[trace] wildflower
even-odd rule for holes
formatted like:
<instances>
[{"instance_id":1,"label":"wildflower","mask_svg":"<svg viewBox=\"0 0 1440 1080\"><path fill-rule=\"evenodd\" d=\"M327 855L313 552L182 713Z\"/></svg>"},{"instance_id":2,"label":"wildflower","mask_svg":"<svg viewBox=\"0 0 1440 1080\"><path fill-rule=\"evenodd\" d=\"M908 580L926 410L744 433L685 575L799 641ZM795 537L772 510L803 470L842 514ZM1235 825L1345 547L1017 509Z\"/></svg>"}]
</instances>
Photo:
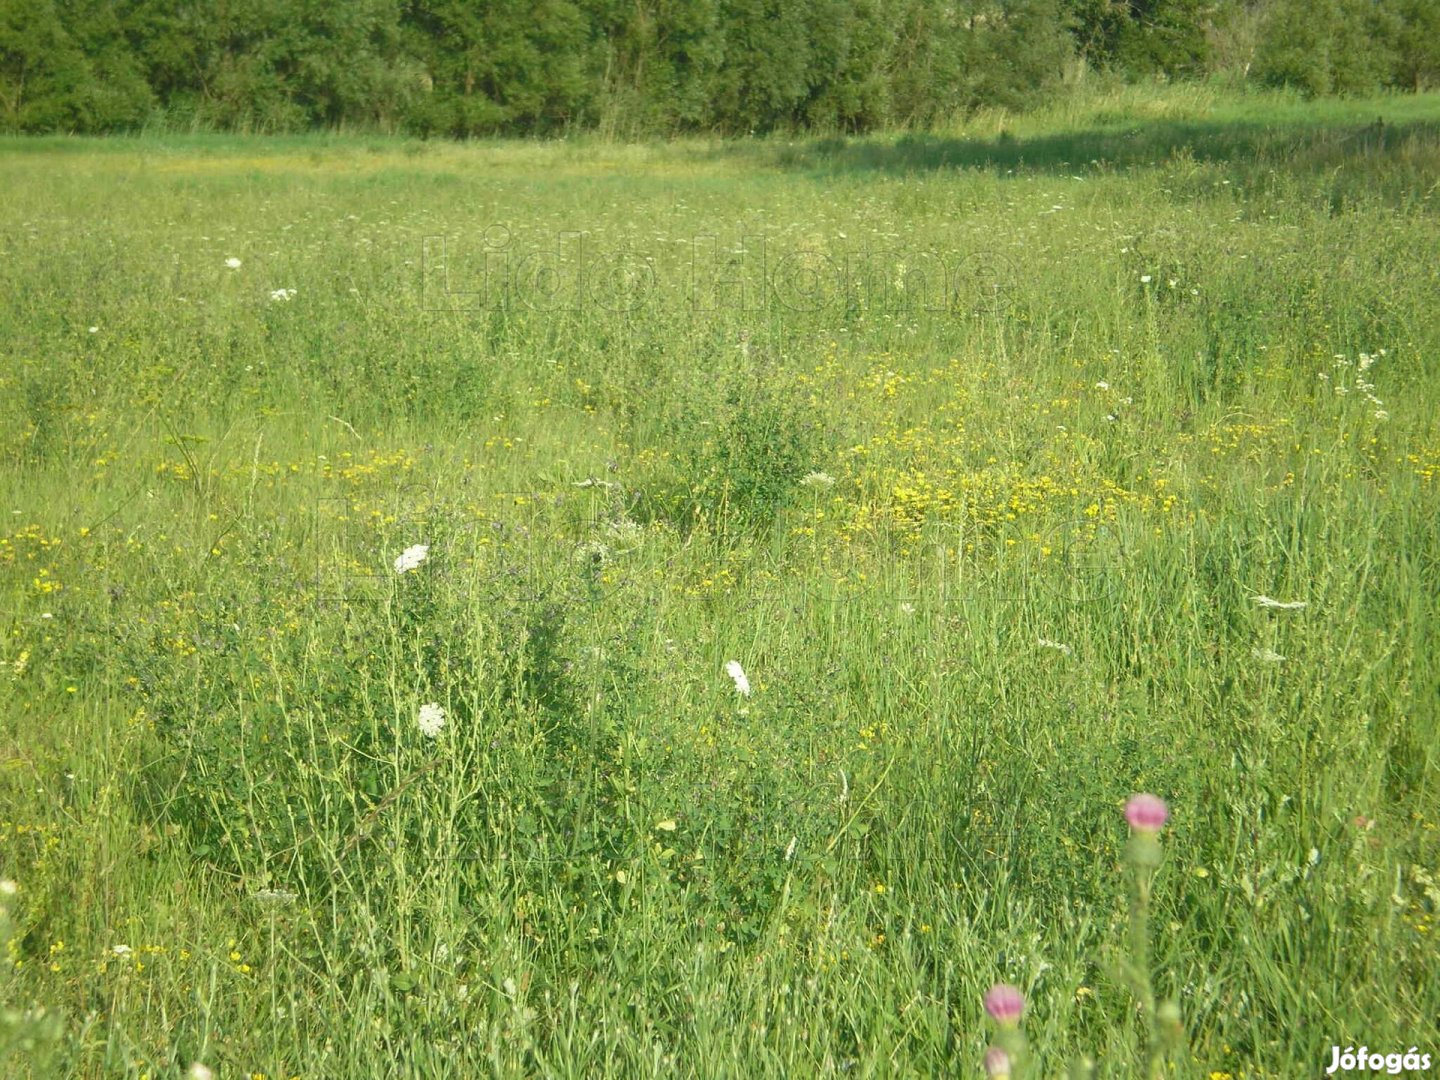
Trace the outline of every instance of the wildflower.
<instances>
[{"instance_id":1,"label":"wildflower","mask_svg":"<svg viewBox=\"0 0 1440 1080\"><path fill-rule=\"evenodd\" d=\"M1252 650L1252 657L1265 663L1278 663L1283 662L1286 658L1282 655L1268 648L1256 648Z\"/></svg>"},{"instance_id":2,"label":"wildflower","mask_svg":"<svg viewBox=\"0 0 1440 1080\"><path fill-rule=\"evenodd\" d=\"M242 265L242 261L236 257L228 257L225 261L225 265L232 270L238 270Z\"/></svg>"},{"instance_id":3,"label":"wildflower","mask_svg":"<svg viewBox=\"0 0 1440 1080\"><path fill-rule=\"evenodd\" d=\"M1125 806L1125 817L1131 828L1141 833L1156 835L1168 819L1168 808L1164 800L1152 794L1143 793L1132 796Z\"/></svg>"},{"instance_id":4,"label":"wildflower","mask_svg":"<svg viewBox=\"0 0 1440 1080\"><path fill-rule=\"evenodd\" d=\"M1263 608L1282 610L1298 610L1307 607L1307 601L1293 601L1287 602L1279 601L1264 595L1257 595L1252 598L1256 604Z\"/></svg>"},{"instance_id":5,"label":"wildflower","mask_svg":"<svg viewBox=\"0 0 1440 1080\"><path fill-rule=\"evenodd\" d=\"M13 879L0 879L0 897L13 897L17 895L19 890L18 884Z\"/></svg>"},{"instance_id":6,"label":"wildflower","mask_svg":"<svg viewBox=\"0 0 1440 1080\"><path fill-rule=\"evenodd\" d=\"M612 550L602 542L592 540L581 543L575 549L574 558L577 562L594 566L601 566L610 561L612 554Z\"/></svg>"},{"instance_id":7,"label":"wildflower","mask_svg":"<svg viewBox=\"0 0 1440 1080\"><path fill-rule=\"evenodd\" d=\"M1016 986L1001 983L993 985L985 995L983 1001L984 1008L988 1015L1003 1028L1012 1028L1017 1025L1024 1009L1025 1001L1022 993Z\"/></svg>"},{"instance_id":8,"label":"wildflower","mask_svg":"<svg viewBox=\"0 0 1440 1080\"><path fill-rule=\"evenodd\" d=\"M280 288L270 292L269 297L272 302L280 302L289 301L295 295L297 290L290 288Z\"/></svg>"},{"instance_id":9,"label":"wildflower","mask_svg":"<svg viewBox=\"0 0 1440 1080\"><path fill-rule=\"evenodd\" d=\"M834 477L822 471L811 471L799 482L804 486L815 489L827 489L833 487L836 482Z\"/></svg>"},{"instance_id":10,"label":"wildflower","mask_svg":"<svg viewBox=\"0 0 1440 1080\"><path fill-rule=\"evenodd\" d=\"M627 519L606 523L605 534L622 550L632 549L644 540L644 528L640 524Z\"/></svg>"},{"instance_id":11,"label":"wildflower","mask_svg":"<svg viewBox=\"0 0 1440 1080\"><path fill-rule=\"evenodd\" d=\"M1109 390L1110 387L1108 381L1100 381L1095 384L1095 388L1102 390Z\"/></svg>"},{"instance_id":12,"label":"wildflower","mask_svg":"<svg viewBox=\"0 0 1440 1080\"><path fill-rule=\"evenodd\" d=\"M908 615L912 615L915 613L916 609L914 604L907 601L900 604L899 609L902 614Z\"/></svg>"},{"instance_id":13,"label":"wildflower","mask_svg":"<svg viewBox=\"0 0 1440 1080\"><path fill-rule=\"evenodd\" d=\"M187 1074L187 1080L213 1080L214 1074L211 1069L198 1062L194 1062L191 1066Z\"/></svg>"},{"instance_id":14,"label":"wildflower","mask_svg":"<svg viewBox=\"0 0 1440 1080\"><path fill-rule=\"evenodd\" d=\"M133 951L131 947L126 944L115 944L111 950L114 955L122 958L130 955Z\"/></svg>"},{"instance_id":15,"label":"wildflower","mask_svg":"<svg viewBox=\"0 0 1440 1080\"><path fill-rule=\"evenodd\" d=\"M1147 284L1151 282L1152 276L1148 274L1144 274L1146 275L1141 275L1140 279L1142 283Z\"/></svg>"},{"instance_id":16,"label":"wildflower","mask_svg":"<svg viewBox=\"0 0 1440 1080\"><path fill-rule=\"evenodd\" d=\"M984 1057L984 1065L987 1077L991 1080L1008 1080L1010 1075L1011 1063L1009 1055L1001 1047L990 1047Z\"/></svg>"},{"instance_id":17,"label":"wildflower","mask_svg":"<svg viewBox=\"0 0 1440 1080\"><path fill-rule=\"evenodd\" d=\"M445 724L445 711L441 706L435 703L428 703L420 707L417 719L417 723L422 734L431 739L437 738Z\"/></svg>"},{"instance_id":18,"label":"wildflower","mask_svg":"<svg viewBox=\"0 0 1440 1080\"><path fill-rule=\"evenodd\" d=\"M739 661L735 660L726 661L724 670L734 681L736 692L742 696L749 696L751 691L749 681Z\"/></svg>"},{"instance_id":19,"label":"wildflower","mask_svg":"<svg viewBox=\"0 0 1440 1080\"><path fill-rule=\"evenodd\" d=\"M91 326L87 328L89 333L94 334L99 332L99 326Z\"/></svg>"},{"instance_id":20,"label":"wildflower","mask_svg":"<svg viewBox=\"0 0 1440 1080\"><path fill-rule=\"evenodd\" d=\"M253 899L260 903L278 906L290 903L297 899L297 894L286 890L262 889L253 894Z\"/></svg>"},{"instance_id":21,"label":"wildflower","mask_svg":"<svg viewBox=\"0 0 1440 1080\"><path fill-rule=\"evenodd\" d=\"M418 544L405 549L395 561L394 566L396 573L403 574L418 567L426 560L430 546L423 544Z\"/></svg>"},{"instance_id":22,"label":"wildflower","mask_svg":"<svg viewBox=\"0 0 1440 1080\"><path fill-rule=\"evenodd\" d=\"M1058 651L1067 656L1072 655L1072 649L1068 645L1054 640L1043 638L1037 638L1037 645L1044 648L1049 648Z\"/></svg>"}]
</instances>

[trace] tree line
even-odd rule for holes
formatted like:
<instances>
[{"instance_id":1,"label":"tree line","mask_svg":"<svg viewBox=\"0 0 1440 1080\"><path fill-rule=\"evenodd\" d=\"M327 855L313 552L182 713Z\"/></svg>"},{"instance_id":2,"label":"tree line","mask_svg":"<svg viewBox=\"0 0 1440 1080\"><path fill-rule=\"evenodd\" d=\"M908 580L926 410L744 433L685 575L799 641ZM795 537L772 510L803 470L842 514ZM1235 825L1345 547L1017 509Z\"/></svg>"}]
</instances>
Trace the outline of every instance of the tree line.
<instances>
[{"instance_id":1,"label":"tree line","mask_svg":"<svg viewBox=\"0 0 1440 1080\"><path fill-rule=\"evenodd\" d=\"M279 132L344 127L428 135L552 134L596 129L627 136L704 132L740 134L786 129L841 131L927 125L984 106L1022 108L1039 103L1087 69L1130 79L1200 77L1217 73L1319 95L1440 86L1440 0L3 0L0 4L0 129L24 132L115 132L151 126Z\"/></svg>"}]
</instances>

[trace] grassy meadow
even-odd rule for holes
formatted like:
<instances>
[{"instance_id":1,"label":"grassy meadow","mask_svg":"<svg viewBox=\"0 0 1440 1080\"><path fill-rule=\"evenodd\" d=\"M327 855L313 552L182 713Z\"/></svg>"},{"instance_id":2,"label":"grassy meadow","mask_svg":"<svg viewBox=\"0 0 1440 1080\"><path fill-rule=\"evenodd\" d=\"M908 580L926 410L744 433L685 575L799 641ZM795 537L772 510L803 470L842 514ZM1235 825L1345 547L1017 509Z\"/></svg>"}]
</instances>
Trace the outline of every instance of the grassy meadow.
<instances>
[{"instance_id":1,"label":"grassy meadow","mask_svg":"<svg viewBox=\"0 0 1440 1080\"><path fill-rule=\"evenodd\" d=\"M1029 117L981 115L947 133L624 145L599 140L468 144L341 136L0 140L0 1076L242 1078L980 1076L990 1031L981 996L996 981L1025 992L1031 1076L1322 1077L1334 1046L1440 1054L1440 97L1321 103L1137 90ZM1157 999L1173 1000L1184 1031L1171 1031L1157 1067L1137 979L1125 799L1152 791L1169 803L1140 959Z\"/></svg>"}]
</instances>

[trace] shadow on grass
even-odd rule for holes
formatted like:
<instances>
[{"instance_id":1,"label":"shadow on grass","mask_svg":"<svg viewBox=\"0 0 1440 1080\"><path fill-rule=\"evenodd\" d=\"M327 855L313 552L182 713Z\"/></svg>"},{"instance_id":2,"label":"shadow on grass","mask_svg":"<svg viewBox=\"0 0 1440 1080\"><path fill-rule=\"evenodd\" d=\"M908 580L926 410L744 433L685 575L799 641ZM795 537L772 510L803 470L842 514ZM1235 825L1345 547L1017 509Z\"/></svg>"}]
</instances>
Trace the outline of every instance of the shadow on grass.
<instances>
[{"instance_id":1,"label":"shadow on grass","mask_svg":"<svg viewBox=\"0 0 1440 1080\"><path fill-rule=\"evenodd\" d=\"M1413 168L1430 165L1432 184L1440 161L1440 118L1390 122L1377 115L1363 123L1138 120L1123 124L1106 124L1070 132L1023 137L1004 133L992 138L963 138L917 134L890 138L822 138L782 145L776 142L734 143L713 149L715 157L748 158L754 166L832 174L848 172L906 174L949 169L1065 173L1157 166L1181 156L1211 164L1240 164L1248 171L1257 166L1294 171L1332 169L1339 165L1362 163L1367 169L1404 164Z\"/></svg>"}]
</instances>

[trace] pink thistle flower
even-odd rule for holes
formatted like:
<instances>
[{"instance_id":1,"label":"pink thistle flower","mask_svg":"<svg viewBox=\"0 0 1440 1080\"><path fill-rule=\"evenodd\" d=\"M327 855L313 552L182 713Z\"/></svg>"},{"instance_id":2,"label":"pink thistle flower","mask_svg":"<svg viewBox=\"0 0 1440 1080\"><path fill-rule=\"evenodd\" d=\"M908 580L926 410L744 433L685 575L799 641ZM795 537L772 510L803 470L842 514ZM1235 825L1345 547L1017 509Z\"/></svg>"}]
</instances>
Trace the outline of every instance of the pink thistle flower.
<instances>
[{"instance_id":1,"label":"pink thistle flower","mask_svg":"<svg viewBox=\"0 0 1440 1080\"><path fill-rule=\"evenodd\" d=\"M992 986L984 996L983 1003L985 1011L1000 1025L1009 1028L1017 1025L1024 1008L1025 1002L1022 992L1015 986L1003 983Z\"/></svg>"},{"instance_id":2,"label":"pink thistle flower","mask_svg":"<svg viewBox=\"0 0 1440 1080\"><path fill-rule=\"evenodd\" d=\"M1010 1075L1011 1061L1007 1052L999 1047L990 1047L984 1057L984 1065L987 1077L991 1080L1008 1080Z\"/></svg>"},{"instance_id":3,"label":"pink thistle flower","mask_svg":"<svg viewBox=\"0 0 1440 1080\"><path fill-rule=\"evenodd\" d=\"M1168 819L1169 814L1167 804L1160 797L1147 793L1133 795L1124 808L1125 817L1131 828L1138 832L1153 834L1158 833Z\"/></svg>"}]
</instances>

